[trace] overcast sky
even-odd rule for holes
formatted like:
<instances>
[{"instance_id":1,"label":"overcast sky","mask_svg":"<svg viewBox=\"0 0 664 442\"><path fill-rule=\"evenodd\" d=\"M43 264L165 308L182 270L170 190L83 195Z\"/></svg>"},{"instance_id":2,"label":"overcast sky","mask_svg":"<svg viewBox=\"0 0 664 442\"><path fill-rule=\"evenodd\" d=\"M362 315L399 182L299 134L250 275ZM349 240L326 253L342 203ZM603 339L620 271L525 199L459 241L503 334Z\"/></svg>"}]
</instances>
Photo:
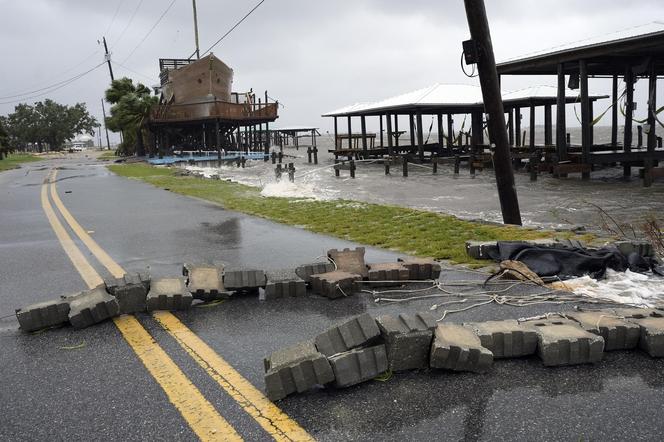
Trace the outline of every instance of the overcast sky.
<instances>
[{"instance_id":1,"label":"overcast sky","mask_svg":"<svg viewBox=\"0 0 664 442\"><path fill-rule=\"evenodd\" d=\"M332 122L319 116L323 113L354 102L376 100L427 86L437 82L474 84L474 80L466 78L460 68L461 42L469 37L463 2L459 0L268 0L212 51L234 69L234 90L265 92L283 103L277 125L316 125L327 131ZM126 75L149 86L158 83L158 58L187 58L194 50L191 0L177 0L151 34L141 43L171 0L0 0L1 97L6 97L42 88L89 70L103 61L103 49L97 42L105 35L110 45L116 78ZM496 59L500 60L657 20L664 20L664 2L660 0L625 1L601 0L486 0ZM256 4L259 0L197 0L201 51L205 50ZM103 65L75 82L49 94L26 100L32 102L49 98L68 104L84 101L101 122L101 97L110 80L107 67ZM509 77L503 80L504 89L515 89L536 84L556 85L553 77ZM590 86L591 92L610 92L610 87L604 80L593 80ZM0 115L12 112L15 103L0 104ZM645 117L645 102L637 109L637 117ZM637 102L645 85L642 81L637 86ZM1 98L3 103L17 98ZM596 106L602 110L608 103ZM664 96L660 86L658 97Z\"/></svg>"}]
</instances>

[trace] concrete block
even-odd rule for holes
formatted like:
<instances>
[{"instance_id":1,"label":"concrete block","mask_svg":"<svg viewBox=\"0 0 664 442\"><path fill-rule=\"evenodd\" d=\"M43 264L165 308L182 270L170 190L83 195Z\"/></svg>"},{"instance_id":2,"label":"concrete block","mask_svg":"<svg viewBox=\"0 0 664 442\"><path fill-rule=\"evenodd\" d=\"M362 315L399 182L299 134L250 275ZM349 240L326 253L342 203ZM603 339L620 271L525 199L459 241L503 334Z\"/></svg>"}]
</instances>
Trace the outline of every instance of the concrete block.
<instances>
[{"instance_id":1,"label":"concrete block","mask_svg":"<svg viewBox=\"0 0 664 442\"><path fill-rule=\"evenodd\" d=\"M295 280L286 280L274 281L268 280L265 289L265 299L267 300L291 297L301 297L306 295L306 283L299 278Z\"/></svg>"},{"instance_id":2,"label":"concrete block","mask_svg":"<svg viewBox=\"0 0 664 442\"><path fill-rule=\"evenodd\" d=\"M147 274L132 273L128 273L120 278L110 278L103 280L107 291L117 299L120 307L120 314L128 314L138 312L142 312L146 310L146 297L150 287L150 278Z\"/></svg>"},{"instance_id":3,"label":"concrete block","mask_svg":"<svg viewBox=\"0 0 664 442\"><path fill-rule=\"evenodd\" d=\"M486 242L478 241L466 241L465 246L467 255L475 259L491 259L489 254L498 254L498 250L497 241L490 241Z\"/></svg>"},{"instance_id":4,"label":"concrete block","mask_svg":"<svg viewBox=\"0 0 664 442\"><path fill-rule=\"evenodd\" d=\"M380 316L375 319L385 343L388 361L388 368L394 372L415 369L429 368L429 355L434 331L437 325L436 319L429 313L416 313L414 314L402 314L398 316L386 315Z\"/></svg>"},{"instance_id":5,"label":"concrete block","mask_svg":"<svg viewBox=\"0 0 664 442\"><path fill-rule=\"evenodd\" d=\"M147 311L164 310L182 310L187 309L191 306L193 298L186 288L184 278L160 278L152 281L151 288L147 296Z\"/></svg>"},{"instance_id":6,"label":"concrete block","mask_svg":"<svg viewBox=\"0 0 664 442\"><path fill-rule=\"evenodd\" d=\"M330 272L322 274L312 275L310 280L311 288L313 292L327 297L331 299L334 299L346 296L352 294L355 288L354 286L356 281L361 281L362 277L360 275L339 271Z\"/></svg>"},{"instance_id":7,"label":"concrete block","mask_svg":"<svg viewBox=\"0 0 664 442\"><path fill-rule=\"evenodd\" d=\"M622 317L628 319L641 319L649 317L664 317L664 310L657 308L640 308L621 308L609 309L608 311L612 313L616 316Z\"/></svg>"},{"instance_id":8,"label":"concrete block","mask_svg":"<svg viewBox=\"0 0 664 442\"><path fill-rule=\"evenodd\" d=\"M33 304L15 311L18 322L21 329L27 332L35 331L45 328L54 326L68 322L69 304L66 300L59 299Z\"/></svg>"},{"instance_id":9,"label":"concrete block","mask_svg":"<svg viewBox=\"0 0 664 442\"><path fill-rule=\"evenodd\" d=\"M364 257L365 253L365 247L357 247L359 248L352 249L346 248L342 250L332 249L327 252L328 256L336 263L337 270L354 274L361 275L363 278L368 276L368 272Z\"/></svg>"},{"instance_id":10,"label":"concrete block","mask_svg":"<svg viewBox=\"0 0 664 442\"><path fill-rule=\"evenodd\" d=\"M641 331L638 325L616 317L611 311L574 311L576 312L566 313L565 316L577 322L586 331L602 336L605 342L604 351L608 351L634 349L638 344Z\"/></svg>"},{"instance_id":11,"label":"concrete block","mask_svg":"<svg viewBox=\"0 0 664 442\"><path fill-rule=\"evenodd\" d=\"M292 393L306 391L320 385L324 385L334 381L334 375L330 364L326 357L317 351L312 341L305 341L275 352L264 360L266 374L265 379L267 397L274 401L281 399Z\"/></svg>"},{"instance_id":12,"label":"concrete block","mask_svg":"<svg viewBox=\"0 0 664 442\"><path fill-rule=\"evenodd\" d=\"M430 258L404 257L397 260L410 270L409 280L429 280L438 278L441 271L441 264Z\"/></svg>"},{"instance_id":13,"label":"concrete block","mask_svg":"<svg viewBox=\"0 0 664 442\"><path fill-rule=\"evenodd\" d=\"M329 361L332 367L335 379L334 384L337 387L346 387L370 380L383 373L388 370L388 363L386 351L384 344L371 347L356 349L330 357Z\"/></svg>"},{"instance_id":14,"label":"concrete block","mask_svg":"<svg viewBox=\"0 0 664 442\"><path fill-rule=\"evenodd\" d=\"M199 299L204 301L208 301L220 299L226 299L230 297L231 293L225 290L223 283L223 266L201 265L195 266L186 266L188 279L187 284L188 289L195 299Z\"/></svg>"},{"instance_id":15,"label":"concrete block","mask_svg":"<svg viewBox=\"0 0 664 442\"><path fill-rule=\"evenodd\" d=\"M84 328L120 314L120 309L118 301L113 295L107 293L104 286L100 286L95 288L81 293L72 297L68 298L70 310L69 313L69 321L74 328Z\"/></svg>"},{"instance_id":16,"label":"concrete block","mask_svg":"<svg viewBox=\"0 0 664 442\"><path fill-rule=\"evenodd\" d=\"M537 353L545 366L557 366L599 362L603 357L604 341L602 337L586 331L573 321L567 320L545 320L543 321L530 321L523 324L533 327L538 334L538 348Z\"/></svg>"},{"instance_id":17,"label":"concrete block","mask_svg":"<svg viewBox=\"0 0 664 442\"><path fill-rule=\"evenodd\" d=\"M333 272L335 269L334 264L328 261L298 266L295 270L296 275L305 281L307 284L311 282L311 276L313 275L326 273Z\"/></svg>"},{"instance_id":18,"label":"concrete block","mask_svg":"<svg viewBox=\"0 0 664 442\"><path fill-rule=\"evenodd\" d=\"M653 248L651 243L647 241L627 240L629 241L618 241L614 243L614 244L623 255L628 256L632 253L636 253L641 256L653 256Z\"/></svg>"},{"instance_id":19,"label":"concrete block","mask_svg":"<svg viewBox=\"0 0 664 442\"><path fill-rule=\"evenodd\" d=\"M646 352L652 357L664 357L664 317L651 316L650 317L640 318L631 318L627 320L636 324L640 327L639 348Z\"/></svg>"},{"instance_id":20,"label":"concrete block","mask_svg":"<svg viewBox=\"0 0 664 442\"><path fill-rule=\"evenodd\" d=\"M224 289L228 291L251 292L257 292L259 288L264 288L266 284L266 273L262 270L238 270L228 271L224 271L223 280Z\"/></svg>"},{"instance_id":21,"label":"concrete block","mask_svg":"<svg viewBox=\"0 0 664 442\"><path fill-rule=\"evenodd\" d=\"M328 357L338 353L342 353L354 348L370 343L380 335L380 331L373 317L367 313L364 313L327 330L315 337L314 342L318 351Z\"/></svg>"},{"instance_id":22,"label":"concrete block","mask_svg":"<svg viewBox=\"0 0 664 442\"><path fill-rule=\"evenodd\" d=\"M435 329L433 342L431 347L430 360L430 367L458 371L484 372L491 368L493 361L493 355L489 350L481 345L480 338L469 328L456 324L439 324Z\"/></svg>"},{"instance_id":23,"label":"concrete block","mask_svg":"<svg viewBox=\"0 0 664 442\"><path fill-rule=\"evenodd\" d=\"M490 321L475 323L466 323L464 325L474 330L480 339L481 345L491 351L494 358L511 358L531 355L535 353L537 349L538 337L537 333L532 328L522 325L515 320L502 320L500 321Z\"/></svg>"},{"instance_id":24,"label":"concrete block","mask_svg":"<svg viewBox=\"0 0 664 442\"><path fill-rule=\"evenodd\" d=\"M382 263L368 264L368 277L369 281L375 282L370 285L371 287L384 286L399 285L399 281L409 280L410 274L410 270L401 263L395 262L397 263ZM391 281L381 284L377 283L382 281Z\"/></svg>"}]
</instances>

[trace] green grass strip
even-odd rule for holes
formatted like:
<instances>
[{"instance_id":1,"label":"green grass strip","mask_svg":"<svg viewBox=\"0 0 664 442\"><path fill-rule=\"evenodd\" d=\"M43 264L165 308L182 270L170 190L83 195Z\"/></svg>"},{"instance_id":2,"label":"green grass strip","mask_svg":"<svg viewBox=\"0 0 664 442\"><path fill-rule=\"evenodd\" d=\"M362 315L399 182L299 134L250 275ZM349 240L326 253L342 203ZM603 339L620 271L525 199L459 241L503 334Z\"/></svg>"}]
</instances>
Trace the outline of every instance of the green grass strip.
<instances>
[{"instance_id":1,"label":"green grass strip","mask_svg":"<svg viewBox=\"0 0 664 442\"><path fill-rule=\"evenodd\" d=\"M0 171L9 170L19 168L22 163L34 162L35 161L40 161L42 158L29 154L21 153L14 154L10 154L6 157L0 160Z\"/></svg>"},{"instance_id":2,"label":"green grass strip","mask_svg":"<svg viewBox=\"0 0 664 442\"><path fill-rule=\"evenodd\" d=\"M260 196L260 188L219 180L204 179L188 176L176 176L174 169L152 166L144 164L124 165L108 165L109 169L118 175L143 181L178 194L195 197L221 204L227 209L306 229L310 231L412 255L447 260L457 264L466 264L472 267L482 267L487 265L487 261L479 261L468 257L465 251L465 240L487 241L492 240L524 240L568 236L572 234L523 228L515 226L492 225L462 220L453 216L415 209L345 200L319 201L308 199L269 197ZM589 236L574 236L581 240L593 239Z\"/></svg>"}]
</instances>

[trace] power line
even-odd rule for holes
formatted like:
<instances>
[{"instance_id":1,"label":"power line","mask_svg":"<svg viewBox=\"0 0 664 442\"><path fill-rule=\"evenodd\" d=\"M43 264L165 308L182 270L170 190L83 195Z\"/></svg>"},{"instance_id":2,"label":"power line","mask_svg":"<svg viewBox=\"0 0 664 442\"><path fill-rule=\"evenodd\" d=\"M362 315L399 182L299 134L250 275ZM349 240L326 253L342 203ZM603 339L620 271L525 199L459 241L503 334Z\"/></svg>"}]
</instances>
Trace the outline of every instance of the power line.
<instances>
[{"instance_id":1,"label":"power line","mask_svg":"<svg viewBox=\"0 0 664 442\"><path fill-rule=\"evenodd\" d=\"M155 79L130 68L124 65L114 61L110 61L114 64L124 69L137 75L139 75L149 80L150 81L155 81Z\"/></svg>"},{"instance_id":2,"label":"power line","mask_svg":"<svg viewBox=\"0 0 664 442\"><path fill-rule=\"evenodd\" d=\"M124 0L120 0L111 21L108 26L105 32L104 31L104 35L108 34L108 33L112 27L115 22L116 18L121 7L124 2Z\"/></svg>"},{"instance_id":3,"label":"power line","mask_svg":"<svg viewBox=\"0 0 664 442\"><path fill-rule=\"evenodd\" d=\"M145 0L140 0L137 5L132 14L127 24L121 32L117 39L113 42L112 47L114 47L122 38L132 23L139 9L144 1Z\"/></svg>"},{"instance_id":4,"label":"power line","mask_svg":"<svg viewBox=\"0 0 664 442\"><path fill-rule=\"evenodd\" d=\"M257 4L244 16L228 31L223 35L209 48L200 55L204 55L210 51L218 44L236 28L247 18L259 7L263 4L265 0L262 0Z\"/></svg>"},{"instance_id":5,"label":"power line","mask_svg":"<svg viewBox=\"0 0 664 442\"><path fill-rule=\"evenodd\" d=\"M71 78L62 82L56 83L52 85L48 88L43 88L31 92L36 92L44 90L49 89L42 93L30 96L26 96L21 98L17 100L12 100L8 101L0 102L0 104L9 104L16 103L27 100L40 97L49 94L66 86L72 83L95 70L107 62L104 61L94 67ZM0 97L1 98L9 98L21 96L22 95L17 95L10 97Z\"/></svg>"},{"instance_id":6,"label":"power line","mask_svg":"<svg viewBox=\"0 0 664 442\"><path fill-rule=\"evenodd\" d=\"M125 63L134 53L142 44L149 36L161 21L171 8L177 0L172 0L168 6L150 29L143 38L122 62Z\"/></svg>"}]
</instances>

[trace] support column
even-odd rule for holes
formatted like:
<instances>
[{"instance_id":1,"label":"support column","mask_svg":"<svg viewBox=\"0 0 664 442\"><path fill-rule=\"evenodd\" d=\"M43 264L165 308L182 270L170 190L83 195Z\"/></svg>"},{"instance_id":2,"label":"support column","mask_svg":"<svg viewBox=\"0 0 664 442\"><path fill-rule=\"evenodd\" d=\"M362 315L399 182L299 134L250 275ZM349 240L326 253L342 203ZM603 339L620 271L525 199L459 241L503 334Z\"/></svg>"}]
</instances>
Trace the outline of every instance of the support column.
<instances>
[{"instance_id":1,"label":"support column","mask_svg":"<svg viewBox=\"0 0 664 442\"><path fill-rule=\"evenodd\" d=\"M482 117L482 113L476 111L471 114L471 146L474 152L482 142L482 133L483 127Z\"/></svg>"},{"instance_id":2,"label":"support column","mask_svg":"<svg viewBox=\"0 0 664 442\"><path fill-rule=\"evenodd\" d=\"M453 133L453 122L454 122L452 114L448 114L447 117L447 130L448 128L447 135L447 146L451 153L454 144Z\"/></svg>"},{"instance_id":3,"label":"support column","mask_svg":"<svg viewBox=\"0 0 664 442\"><path fill-rule=\"evenodd\" d=\"M515 107L514 110L514 124L516 140L515 146L521 146L521 112L519 107Z\"/></svg>"},{"instance_id":4,"label":"support column","mask_svg":"<svg viewBox=\"0 0 664 442\"><path fill-rule=\"evenodd\" d=\"M395 132L396 136L394 139L394 144L397 148L400 144L399 127L399 115L395 113L394 118L394 134Z\"/></svg>"},{"instance_id":5,"label":"support column","mask_svg":"<svg viewBox=\"0 0 664 442\"><path fill-rule=\"evenodd\" d=\"M386 116L386 129L387 135L388 155L391 157L393 154L393 148L392 127L391 114L387 113Z\"/></svg>"},{"instance_id":6,"label":"support column","mask_svg":"<svg viewBox=\"0 0 664 442\"><path fill-rule=\"evenodd\" d=\"M587 164L589 160L591 139L590 112L590 104L588 92L588 81L587 64L585 60L580 60L579 63L580 90L581 110L582 142L582 163ZM582 179L589 179L590 176L588 172L582 172Z\"/></svg>"},{"instance_id":7,"label":"support column","mask_svg":"<svg viewBox=\"0 0 664 442\"><path fill-rule=\"evenodd\" d=\"M514 141L515 143L514 136L514 114L511 108L507 113L508 115L508 141L510 146L515 146Z\"/></svg>"},{"instance_id":8,"label":"support column","mask_svg":"<svg viewBox=\"0 0 664 442\"><path fill-rule=\"evenodd\" d=\"M348 148L351 149L352 149L352 135L351 117L350 114L347 118L347 122L348 140Z\"/></svg>"},{"instance_id":9,"label":"support column","mask_svg":"<svg viewBox=\"0 0 664 442\"><path fill-rule=\"evenodd\" d=\"M611 128L611 146L615 149L617 148L618 128L618 76L614 74L612 81L612 99L613 97Z\"/></svg>"},{"instance_id":10,"label":"support column","mask_svg":"<svg viewBox=\"0 0 664 442\"><path fill-rule=\"evenodd\" d=\"M444 140L443 123L442 114L437 114L437 122L438 140L439 146L437 152L439 156L442 153L444 144Z\"/></svg>"},{"instance_id":11,"label":"support column","mask_svg":"<svg viewBox=\"0 0 664 442\"><path fill-rule=\"evenodd\" d=\"M649 67L649 79L648 120L647 149L648 155L644 162L644 187L651 187L653 179L652 174L652 169L654 165L654 160L653 156L657 145L657 139L655 127L656 123L656 87L657 75L654 61L651 61Z\"/></svg>"},{"instance_id":12,"label":"support column","mask_svg":"<svg viewBox=\"0 0 664 442\"><path fill-rule=\"evenodd\" d=\"M631 67L628 67L625 74L624 79L626 90L625 103L625 112L624 135L623 147L625 153L630 153L632 145L632 130L633 106L634 78ZM631 164L628 162L623 164L624 174L625 177L631 176Z\"/></svg>"},{"instance_id":13,"label":"support column","mask_svg":"<svg viewBox=\"0 0 664 442\"><path fill-rule=\"evenodd\" d=\"M559 161L567 160L566 122L565 105L566 99L565 95L566 89L564 70L562 64L558 64L558 71L557 94L556 110L557 112L556 119L556 148Z\"/></svg>"},{"instance_id":14,"label":"support column","mask_svg":"<svg viewBox=\"0 0 664 442\"><path fill-rule=\"evenodd\" d=\"M530 119L529 126L529 151L534 153L535 147L535 106L531 103L529 110L529 121Z\"/></svg>"},{"instance_id":15,"label":"support column","mask_svg":"<svg viewBox=\"0 0 664 442\"><path fill-rule=\"evenodd\" d=\"M424 149L423 130L422 114L419 110L416 115L417 132L417 136L418 152L420 162L424 162Z\"/></svg>"},{"instance_id":16,"label":"support column","mask_svg":"<svg viewBox=\"0 0 664 442\"><path fill-rule=\"evenodd\" d=\"M413 114L409 114L409 119L410 139L410 145L411 147L415 146L416 141L415 140L415 125L414 116Z\"/></svg>"},{"instance_id":17,"label":"support column","mask_svg":"<svg viewBox=\"0 0 664 442\"><path fill-rule=\"evenodd\" d=\"M338 142L338 121L336 115L334 118L334 149L335 151L339 149Z\"/></svg>"},{"instance_id":18,"label":"support column","mask_svg":"<svg viewBox=\"0 0 664 442\"><path fill-rule=\"evenodd\" d=\"M379 115L379 122L380 142L380 147L383 148L384 146L384 136L383 132L384 128L383 127L383 116L381 115Z\"/></svg>"},{"instance_id":19,"label":"support column","mask_svg":"<svg viewBox=\"0 0 664 442\"><path fill-rule=\"evenodd\" d=\"M367 149L366 128L366 124L365 115L361 116L361 122L362 142L362 148L365 153L365 157L366 155Z\"/></svg>"},{"instance_id":20,"label":"support column","mask_svg":"<svg viewBox=\"0 0 664 442\"><path fill-rule=\"evenodd\" d=\"M544 143L546 146L550 146L553 144L552 137L552 105L548 104L544 108L545 113L544 114L544 124L545 128L544 139L545 137Z\"/></svg>"}]
</instances>

